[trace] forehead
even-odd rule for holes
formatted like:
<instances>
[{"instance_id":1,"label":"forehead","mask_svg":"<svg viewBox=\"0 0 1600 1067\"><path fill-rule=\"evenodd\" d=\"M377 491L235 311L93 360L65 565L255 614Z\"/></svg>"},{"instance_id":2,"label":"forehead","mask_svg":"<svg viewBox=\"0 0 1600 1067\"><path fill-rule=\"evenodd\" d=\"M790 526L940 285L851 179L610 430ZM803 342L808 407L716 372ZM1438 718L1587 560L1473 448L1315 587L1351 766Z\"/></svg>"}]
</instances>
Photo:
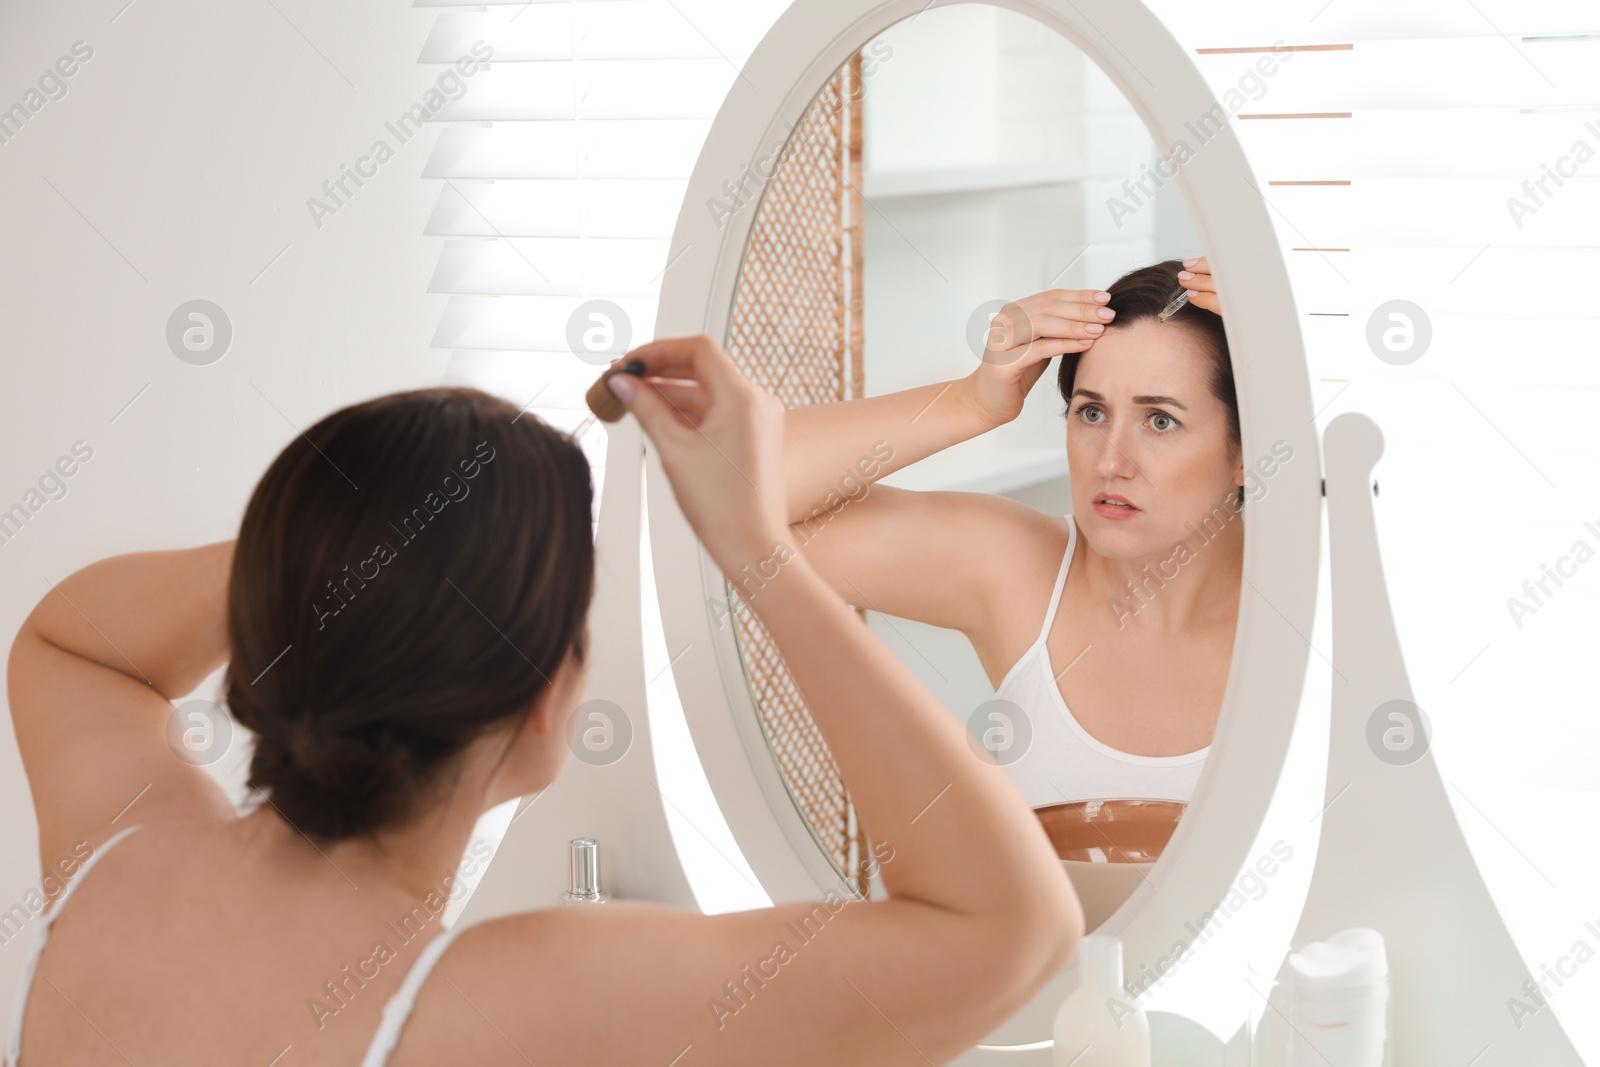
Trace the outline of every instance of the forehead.
<instances>
[{"instance_id":1,"label":"forehead","mask_svg":"<svg viewBox=\"0 0 1600 1067\"><path fill-rule=\"evenodd\" d=\"M1168 395L1189 404L1208 389L1211 364L1208 348L1198 331L1169 322L1164 324L1148 317L1126 326L1109 327L1081 358L1075 375L1074 389L1088 389L1105 397L1108 402L1143 394Z\"/></svg>"}]
</instances>

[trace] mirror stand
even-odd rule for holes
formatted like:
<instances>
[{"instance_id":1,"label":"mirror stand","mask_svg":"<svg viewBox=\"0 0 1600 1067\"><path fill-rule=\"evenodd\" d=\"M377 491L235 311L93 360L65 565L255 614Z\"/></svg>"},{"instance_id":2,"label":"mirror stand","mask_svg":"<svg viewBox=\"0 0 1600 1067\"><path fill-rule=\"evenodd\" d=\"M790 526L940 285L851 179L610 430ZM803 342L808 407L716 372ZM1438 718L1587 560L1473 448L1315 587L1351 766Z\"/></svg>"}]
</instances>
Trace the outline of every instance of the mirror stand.
<instances>
[{"instance_id":1,"label":"mirror stand","mask_svg":"<svg viewBox=\"0 0 1600 1067\"><path fill-rule=\"evenodd\" d=\"M1383 433L1369 417L1351 413L1333 419L1324 433L1334 669L1326 801L1309 892L1292 942L1297 948L1355 926L1375 928L1384 938L1390 971L1392 1061L1412 1067L1580 1066L1582 1062L1551 1009L1532 1000L1523 988L1531 973L1508 932L1461 831L1429 745L1427 719L1415 706L1395 627L1377 539L1372 471L1383 450ZM1257 1067L1280 1067L1287 1062L1287 1003L1264 1004L1252 1062ZM1538 1009L1515 1020L1508 1003L1514 997ZM1274 988L1274 1002L1288 974L1285 962Z\"/></svg>"},{"instance_id":2,"label":"mirror stand","mask_svg":"<svg viewBox=\"0 0 1600 1067\"><path fill-rule=\"evenodd\" d=\"M523 797L481 881L457 921L470 923L557 904L568 887L568 845L574 838L591 837L599 843L601 886L615 898L650 901L695 910L699 908L674 839L656 770L655 745L647 708L641 608L641 554L643 466L643 434L636 420L628 419L609 426L605 473L596 540L595 592L590 610L591 660L582 703L575 712L569 742L572 754L556 780L542 792Z\"/></svg>"}]
</instances>

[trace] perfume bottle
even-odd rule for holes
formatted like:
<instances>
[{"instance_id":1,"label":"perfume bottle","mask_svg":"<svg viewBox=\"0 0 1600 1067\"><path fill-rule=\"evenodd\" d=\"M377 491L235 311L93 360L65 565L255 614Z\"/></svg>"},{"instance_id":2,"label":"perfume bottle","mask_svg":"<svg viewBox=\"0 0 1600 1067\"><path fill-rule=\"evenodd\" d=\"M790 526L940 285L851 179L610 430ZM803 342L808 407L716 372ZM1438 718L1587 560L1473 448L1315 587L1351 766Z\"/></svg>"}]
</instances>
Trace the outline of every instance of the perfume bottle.
<instances>
[{"instance_id":1,"label":"perfume bottle","mask_svg":"<svg viewBox=\"0 0 1600 1067\"><path fill-rule=\"evenodd\" d=\"M605 903L610 897L601 887L600 872L599 842L592 838L580 838L569 841L569 889L562 895L561 902L568 905L577 904Z\"/></svg>"}]
</instances>

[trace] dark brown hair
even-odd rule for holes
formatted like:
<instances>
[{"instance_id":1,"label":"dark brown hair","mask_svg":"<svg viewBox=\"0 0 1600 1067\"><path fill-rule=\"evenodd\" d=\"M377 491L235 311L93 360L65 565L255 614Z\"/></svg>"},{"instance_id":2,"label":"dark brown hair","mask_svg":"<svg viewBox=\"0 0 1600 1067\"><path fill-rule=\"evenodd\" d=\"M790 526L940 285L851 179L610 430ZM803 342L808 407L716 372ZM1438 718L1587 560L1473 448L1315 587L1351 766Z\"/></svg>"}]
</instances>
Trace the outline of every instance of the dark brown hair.
<instances>
[{"instance_id":1,"label":"dark brown hair","mask_svg":"<svg viewBox=\"0 0 1600 1067\"><path fill-rule=\"evenodd\" d=\"M574 440L507 402L472 388L442 387L389 394L335 411L292 440L267 469L245 509L234 556L226 606L231 655L224 682L231 713L256 736L248 785L265 792L284 819L313 840L337 841L402 825L451 784L464 748L491 727L524 719L569 652L583 659L585 622L593 590L592 480L589 462Z\"/></svg>"},{"instance_id":2,"label":"dark brown hair","mask_svg":"<svg viewBox=\"0 0 1600 1067\"><path fill-rule=\"evenodd\" d=\"M1180 260L1171 259L1128 272L1107 288L1111 298L1107 305L1117 313L1108 329L1124 327L1141 320L1157 318L1166 305L1184 289L1176 275L1185 268ZM1228 411L1230 440L1235 451L1242 448L1238 405L1230 354L1221 316L1187 302L1166 322L1179 324L1198 333L1210 358L1209 389ZM1077 367L1083 352L1063 354L1058 370L1058 390L1070 409ZM1245 489L1241 485L1236 502L1242 507Z\"/></svg>"}]
</instances>

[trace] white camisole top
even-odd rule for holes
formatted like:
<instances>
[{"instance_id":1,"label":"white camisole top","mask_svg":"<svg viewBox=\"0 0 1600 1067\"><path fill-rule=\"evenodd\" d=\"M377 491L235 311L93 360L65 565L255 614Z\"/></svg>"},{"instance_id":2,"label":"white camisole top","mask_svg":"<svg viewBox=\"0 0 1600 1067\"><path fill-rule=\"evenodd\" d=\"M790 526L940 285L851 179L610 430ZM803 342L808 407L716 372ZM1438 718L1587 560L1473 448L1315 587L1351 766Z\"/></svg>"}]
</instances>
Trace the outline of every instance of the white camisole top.
<instances>
[{"instance_id":1,"label":"white camisole top","mask_svg":"<svg viewBox=\"0 0 1600 1067\"><path fill-rule=\"evenodd\" d=\"M995 753L1032 808L1087 800L1135 798L1189 801L1210 746L1177 756L1143 756L1120 751L1092 737L1074 717L1059 690L1046 646L1076 547L1076 522L1068 514L1069 539L1039 635L1005 676L997 690L995 711L1008 716L1013 746Z\"/></svg>"},{"instance_id":2,"label":"white camisole top","mask_svg":"<svg viewBox=\"0 0 1600 1067\"><path fill-rule=\"evenodd\" d=\"M421 950L399 988L385 1004L380 1022L361 1062L362 1067L385 1067L408 1018L421 987L441 955L467 926L458 923L430 940ZM117 843L139 827L134 824L108 838L79 869L49 911L39 915L13 1006L10 1034L4 1050L3 1067L19 1067L21 1032L31 985L52 926L70 897L98 860Z\"/></svg>"}]
</instances>

